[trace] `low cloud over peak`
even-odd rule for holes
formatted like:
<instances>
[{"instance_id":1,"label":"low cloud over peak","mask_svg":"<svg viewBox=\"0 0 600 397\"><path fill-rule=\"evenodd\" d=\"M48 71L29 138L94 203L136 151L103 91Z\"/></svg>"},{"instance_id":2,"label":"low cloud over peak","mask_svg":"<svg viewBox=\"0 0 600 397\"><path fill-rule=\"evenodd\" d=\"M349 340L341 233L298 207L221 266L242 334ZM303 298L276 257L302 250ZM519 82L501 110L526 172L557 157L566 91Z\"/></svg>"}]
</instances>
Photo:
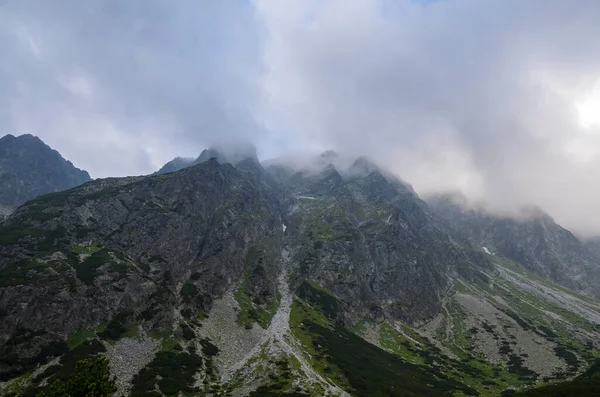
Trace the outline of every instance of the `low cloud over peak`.
<instances>
[{"instance_id":1,"label":"low cloud over peak","mask_svg":"<svg viewBox=\"0 0 600 397\"><path fill-rule=\"evenodd\" d=\"M95 177L149 173L176 156L194 157L214 142L253 142L261 159L321 153L328 148L356 157L364 155L398 174L422 194L460 189L470 200L483 201L502 213L531 203L540 206L565 226L584 234L600 234L593 215L600 210L600 188L596 187L600 169L600 43L595 39L600 33L600 4L596 1L537 0L523 1L440 0L431 2L374 0L342 1L269 0L204 2L186 1L68 1L50 5L42 1L8 1L0 4L0 47L4 60L0 75L0 132L37 135Z\"/></svg>"}]
</instances>

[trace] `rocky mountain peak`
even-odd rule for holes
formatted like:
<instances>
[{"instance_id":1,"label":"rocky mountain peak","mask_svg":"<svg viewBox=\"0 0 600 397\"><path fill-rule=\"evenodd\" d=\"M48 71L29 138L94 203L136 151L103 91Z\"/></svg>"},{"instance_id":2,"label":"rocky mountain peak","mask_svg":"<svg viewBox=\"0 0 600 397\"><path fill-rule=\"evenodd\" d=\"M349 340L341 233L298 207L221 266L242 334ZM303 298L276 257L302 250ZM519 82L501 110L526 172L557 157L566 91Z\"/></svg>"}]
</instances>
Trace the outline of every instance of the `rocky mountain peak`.
<instances>
[{"instance_id":1,"label":"rocky mountain peak","mask_svg":"<svg viewBox=\"0 0 600 397\"><path fill-rule=\"evenodd\" d=\"M326 165L334 163L335 161L339 159L339 155L334 151L332 150L328 150L319 155L319 158L322 163Z\"/></svg>"},{"instance_id":2,"label":"rocky mountain peak","mask_svg":"<svg viewBox=\"0 0 600 397\"><path fill-rule=\"evenodd\" d=\"M380 168L373 162L367 157L361 156L355 160L352 164L349 169L350 175L365 176L375 171L380 172Z\"/></svg>"},{"instance_id":3,"label":"rocky mountain peak","mask_svg":"<svg viewBox=\"0 0 600 397\"><path fill-rule=\"evenodd\" d=\"M48 146L40 139L32 135L28 134L16 137L12 135L7 135L0 139L0 204L11 206L19 205L26 201L47 193L68 189L91 180L88 173L73 166L71 162L64 159L59 153Z\"/></svg>"},{"instance_id":4,"label":"rocky mountain peak","mask_svg":"<svg viewBox=\"0 0 600 397\"><path fill-rule=\"evenodd\" d=\"M194 163L194 158L189 158L177 157L163 165L159 170L154 173L156 175L164 174L177 171L190 166Z\"/></svg>"},{"instance_id":5,"label":"rocky mountain peak","mask_svg":"<svg viewBox=\"0 0 600 397\"><path fill-rule=\"evenodd\" d=\"M225 156L217 150L213 148L209 148L204 150L203 150L193 163L193 165L199 164L207 161L211 159L215 159L219 162L221 163L225 163L229 162Z\"/></svg>"},{"instance_id":6,"label":"rocky mountain peak","mask_svg":"<svg viewBox=\"0 0 600 397\"><path fill-rule=\"evenodd\" d=\"M241 162L249 159L258 162L257 152L255 147L251 144L239 143L231 143L210 148L204 150L193 164L198 164L205 161L213 157L217 159L221 163L231 163L232 165L236 165Z\"/></svg>"},{"instance_id":7,"label":"rocky mountain peak","mask_svg":"<svg viewBox=\"0 0 600 397\"><path fill-rule=\"evenodd\" d=\"M155 175L178 171L185 168L203 163L213 158L222 164L229 163L233 165L237 165L248 160L259 165L256 149L253 145L247 144L228 144L204 149L199 156L195 159L177 157L167 163L156 172Z\"/></svg>"}]
</instances>

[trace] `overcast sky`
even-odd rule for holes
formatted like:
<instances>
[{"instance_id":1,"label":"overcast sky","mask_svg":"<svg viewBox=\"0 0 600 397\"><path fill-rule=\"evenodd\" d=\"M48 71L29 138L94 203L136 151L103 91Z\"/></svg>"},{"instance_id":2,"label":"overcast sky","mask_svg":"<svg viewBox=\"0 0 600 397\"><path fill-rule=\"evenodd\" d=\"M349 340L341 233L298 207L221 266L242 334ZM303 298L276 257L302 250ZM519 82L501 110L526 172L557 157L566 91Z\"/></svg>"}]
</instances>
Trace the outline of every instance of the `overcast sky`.
<instances>
[{"instance_id":1,"label":"overcast sky","mask_svg":"<svg viewBox=\"0 0 600 397\"><path fill-rule=\"evenodd\" d=\"M500 210L536 203L574 232L600 235L600 107L600 0L449 0L429 1L399 0L216 0L103 0L0 0L0 134L35 134L94 177L150 173L175 156L194 156L216 141L239 140L254 142L262 159L294 153L332 149L349 154L368 155L393 170L421 193L459 189L474 199L483 199Z\"/></svg>"}]
</instances>

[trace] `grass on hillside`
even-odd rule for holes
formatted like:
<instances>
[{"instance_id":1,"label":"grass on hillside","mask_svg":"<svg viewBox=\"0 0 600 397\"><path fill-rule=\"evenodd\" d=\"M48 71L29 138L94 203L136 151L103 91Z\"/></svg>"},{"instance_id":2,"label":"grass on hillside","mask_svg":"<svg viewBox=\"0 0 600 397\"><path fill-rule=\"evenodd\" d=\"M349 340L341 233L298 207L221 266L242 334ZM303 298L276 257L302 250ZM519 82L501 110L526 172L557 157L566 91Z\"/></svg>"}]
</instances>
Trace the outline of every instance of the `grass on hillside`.
<instances>
[{"instance_id":1,"label":"grass on hillside","mask_svg":"<svg viewBox=\"0 0 600 397\"><path fill-rule=\"evenodd\" d=\"M304 289L313 289L303 293L307 300L295 299L291 310L290 324L293 334L302 344L316 370L344 389L359 397L398 396L412 397L429 396L451 396L458 392L468 395L480 395L477 391L456 380L445 375L433 366L427 367L413 364L366 341L350 331L335 324L322 312L322 307L331 310L336 306L330 302L336 298L320 288L313 288L307 282Z\"/></svg>"}]
</instances>

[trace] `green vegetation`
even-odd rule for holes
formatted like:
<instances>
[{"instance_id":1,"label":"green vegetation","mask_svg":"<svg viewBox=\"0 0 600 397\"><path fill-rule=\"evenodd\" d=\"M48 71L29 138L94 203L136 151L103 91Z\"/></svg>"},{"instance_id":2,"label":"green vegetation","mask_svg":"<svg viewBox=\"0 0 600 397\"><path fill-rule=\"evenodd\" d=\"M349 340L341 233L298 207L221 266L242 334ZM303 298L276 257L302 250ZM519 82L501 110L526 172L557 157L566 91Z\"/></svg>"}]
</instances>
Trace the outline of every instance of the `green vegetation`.
<instances>
[{"instance_id":1,"label":"green vegetation","mask_svg":"<svg viewBox=\"0 0 600 397\"><path fill-rule=\"evenodd\" d=\"M47 385L53 385L55 384L63 386L67 385L70 379L75 379L73 374L76 373L78 363L87 360L95 360L99 354L105 351L104 346L96 339L91 339L83 342L71 350L67 349L66 344L64 344L62 349L53 348L53 355L56 356L62 354L58 363L48 367L40 374L34 378L26 374L27 381L20 384L18 390L12 390L6 396L31 397L36 397L40 392L54 393L51 388L38 386L45 380ZM38 363L28 363L32 365L27 370L32 371L35 365L46 363L49 358L45 355L52 351L45 348L38 357ZM64 394L53 394L46 394L49 396L63 395ZM82 394L73 394L73 396L78 396ZM61 390L60 388L55 390ZM66 394L67 396L72 394Z\"/></svg>"},{"instance_id":2,"label":"green vegetation","mask_svg":"<svg viewBox=\"0 0 600 397\"><path fill-rule=\"evenodd\" d=\"M196 354L167 352L159 352L150 364L144 368L133 378L132 385L131 397L142 397L160 395L155 392L157 387L164 395L171 396L177 396L180 392L187 393L198 392L193 386L195 380L194 376L202 368L202 358Z\"/></svg>"},{"instance_id":3,"label":"green vegetation","mask_svg":"<svg viewBox=\"0 0 600 397\"><path fill-rule=\"evenodd\" d=\"M278 360L271 359L267 362L272 365L274 371L269 374L269 378L268 382L250 393L249 397L305 397L310 396L299 389L293 389L294 374L292 373L293 365L290 365L290 360L296 360L292 357L284 357Z\"/></svg>"},{"instance_id":4,"label":"green vegetation","mask_svg":"<svg viewBox=\"0 0 600 397\"><path fill-rule=\"evenodd\" d=\"M307 228L309 238L313 243L313 247L317 250L321 249L325 243L336 241L354 241L360 236L351 219L348 218L348 214L342 203L338 203L332 207L328 201L312 200L304 204L308 207L306 213L310 218Z\"/></svg>"},{"instance_id":5,"label":"green vegetation","mask_svg":"<svg viewBox=\"0 0 600 397\"><path fill-rule=\"evenodd\" d=\"M212 299L210 295L205 293L201 293L195 285L188 281L182 287L179 293L183 302L189 306L181 310L182 316L191 321L194 312L201 317L210 306ZM165 287L163 293L168 291Z\"/></svg>"},{"instance_id":6,"label":"green vegetation","mask_svg":"<svg viewBox=\"0 0 600 397\"><path fill-rule=\"evenodd\" d=\"M108 264L108 270L111 272L117 273L122 276L126 275L131 269L136 269L134 265L129 263L129 259L122 252L113 252L105 248L101 249L99 247L91 246L88 252L93 252L81 263L75 260L74 266L78 278L87 285L92 285L98 274L98 269ZM115 255L118 259L118 260L114 258Z\"/></svg>"},{"instance_id":7,"label":"green vegetation","mask_svg":"<svg viewBox=\"0 0 600 397\"><path fill-rule=\"evenodd\" d=\"M217 347L208 340L203 338L200 342L200 343L202 347L202 351L205 355L210 356L215 356L218 352L219 351Z\"/></svg>"},{"instance_id":8,"label":"green vegetation","mask_svg":"<svg viewBox=\"0 0 600 397\"><path fill-rule=\"evenodd\" d=\"M82 329L69 337L67 340L67 345L70 350L72 350L80 345L90 338L96 336L96 331L87 329Z\"/></svg>"},{"instance_id":9,"label":"green vegetation","mask_svg":"<svg viewBox=\"0 0 600 397\"><path fill-rule=\"evenodd\" d=\"M460 305L448 301L447 306L449 314L442 323L440 327L441 332L438 339L459 358L452 358L442 353L440 349L405 325L398 325L398 329L386 323L378 323L368 320L361 321L352 328L353 332L367 338L386 351L400 358L405 362L419 367L422 372L440 374L456 382L469 385L472 389L455 393L461 395L478 393L483 396L495 397L508 388L530 384L537 378L537 374L525 367L521 357L514 354L510 342L500 339L500 334L494 325L484 322L482 331L473 327L469 329L466 322L467 314ZM335 362L329 358L325 360L317 349L311 347L315 338L302 323L307 318L336 333L338 328L333 325L336 317L336 310L341 303L329 292L311 282L306 282L296 291L303 300L294 303L290 321L294 334L303 344L310 355L310 359L317 370L333 379L338 385L343 386L345 376L343 370L338 367L339 374L344 376L341 381L335 381L335 371L333 377L323 369L328 365L335 370ZM509 366L493 365L483 355L475 351L473 337L478 332L488 332L500 342L509 362ZM552 338L553 330L549 328L539 332ZM451 323L452 331L450 335L445 334ZM572 351L573 346L569 345L566 352ZM527 321L531 330L536 329Z\"/></svg>"},{"instance_id":10,"label":"green vegetation","mask_svg":"<svg viewBox=\"0 0 600 397\"><path fill-rule=\"evenodd\" d=\"M111 263L114 261L110 253L107 249L102 249L96 252L95 252L81 263L78 263L75 267L77 277L87 285L93 285L93 282L97 275L97 269L106 264Z\"/></svg>"},{"instance_id":11,"label":"green vegetation","mask_svg":"<svg viewBox=\"0 0 600 397\"><path fill-rule=\"evenodd\" d=\"M280 296L278 295L266 302L261 302L257 299L252 299L249 289L250 285L250 266L254 261L259 261L259 268L262 268L262 250L255 247L251 247L248 252L246 259L246 268L239 285L234 295L235 298L240 307L237 320L239 324L243 326L247 329L251 329L256 321L263 329L267 329L279 306Z\"/></svg>"},{"instance_id":12,"label":"green vegetation","mask_svg":"<svg viewBox=\"0 0 600 397\"><path fill-rule=\"evenodd\" d=\"M290 322L294 334L310 354L315 368L338 385L349 389L351 393L359 397L396 396L450 396L459 391L467 395L480 395L477 391L457 381L450 378L433 368L428 368L412 364L369 343L346 329L334 325L321 313L302 300L294 300Z\"/></svg>"},{"instance_id":13,"label":"green vegetation","mask_svg":"<svg viewBox=\"0 0 600 397\"><path fill-rule=\"evenodd\" d=\"M12 383L5 387L0 389L0 391L4 397L20 397L25 395L30 386L31 373L27 373L12 381Z\"/></svg>"},{"instance_id":14,"label":"green vegetation","mask_svg":"<svg viewBox=\"0 0 600 397\"><path fill-rule=\"evenodd\" d=\"M39 211L34 211L30 210L27 214L27 217L28 221L42 222L46 222L50 220L54 219L60 214L49 213L51 212Z\"/></svg>"},{"instance_id":15,"label":"green vegetation","mask_svg":"<svg viewBox=\"0 0 600 397\"><path fill-rule=\"evenodd\" d=\"M299 287L297 291L298 296L304 300L309 302L314 306L318 307L329 319L335 319L339 312L341 307L340 300L333 295L333 294L310 280L305 280Z\"/></svg>"},{"instance_id":16,"label":"green vegetation","mask_svg":"<svg viewBox=\"0 0 600 397\"><path fill-rule=\"evenodd\" d=\"M84 360L77 362L74 373L65 380L56 379L47 389L39 393L37 397L77 397L81 396L86 397L110 397L117 390L115 378L110 376L110 373L107 359L103 357L99 357L94 360Z\"/></svg>"},{"instance_id":17,"label":"green vegetation","mask_svg":"<svg viewBox=\"0 0 600 397\"><path fill-rule=\"evenodd\" d=\"M43 336L47 333L44 331L37 331L22 328L18 329L2 347L0 351L0 367L7 369L0 373L0 381L6 381L21 376L30 372L39 365L45 364L54 357L57 357L68 351L67 343L63 342L51 342L46 344L37 355L27 358L20 357L18 351L23 348L27 348L29 344L34 338Z\"/></svg>"},{"instance_id":18,"label":"green vegetation","mask_svg":"<svg viewBox=\"0 0 600 397\"><path fill-rule=\"evenodd\" d=\"M293 334L301 343L315 369L341 387L347 389L357 396L449 396L459 392L463 395L480 395L477 391L463 384L460 378L448 376L441 371L438 362L447 359L435 346L416 345L389 326L380 328L381 336L385 350L371 344L344 328L337 326L333 321L337 316L341 303L336 297L321 287L311 282L304 282L298 291L298 295L304 298L294 300L290 317L290 324ZM374 323L364 321L356 327L366 333L369 327L378 327ZM421 337L415 334L413 339L419 343L425 342ZM453 365L460 363L455 361Z\"/></svg>"},{"instance_id":19,"label":"green vegetation","mask_svg":"<svg viewBox=\"0 0 600 397\"><path fill-rule=\"evenodd\" d=\"M425 365L425 358L421 350L426 348L426 346L418 346L411 340L398 333L393 327L385 323L384 323L379 326L379 342L381 347L399 356L408 362L419 365Z\"/></svg>"},{"instance_id":20,"label":"green vegetation","mask_svg":"<svg viewBox=\"0 0 600 397\"><path fill-rule=\"evenodd\" d=\"M98 336L102 339L110 341L115 341L125 337L136 337L139 329L134 324L140 317L132 311L125 311L118 314L106 325L105 329L98 333Z\"/></svg>"},{"instance_id":21,"label":"green vegetation","mask_svg":"<svg viewBox=\"0 0 600 397\"><path fill-rule=\"evenodd\" d=\"M180 328L182 332L183 337L187 340L191 340L195 338L195 334L192 328L187 324L182 322L181 324L180 322Z\"/></svg>"},{"instance_id":22,"label":"green vegetation","mask_svg":"<svg viewBox=\"0 0 600 397\"><path fill-rule=\"evenodd\" d=\"M40 279L48 274L46 270L50 267L48 263L41 262L37 260L22 260L0 271L0 287L14 286L17 285L30 284Z\"/></svg>"},{"instance_id":23,"label":"green vegetation","mask_svg":"<svg viewBox=\"0 0 600 397\"><path fill-rule=\"evenodd\" d=\"M571 381L561 383L523 391L519 392L512 391L508 391L502 394L504 396L527 397L567 397L600 396L600 360L597 360L586 372Z\"/></svg>"},{"instance_id":24,"label":"green vegetation","mask_svg":"<svg viewBox=\"0 0 600 397\"><path fill-rule=\"evenodd\" d=\"M247 329L251 329L256 321L263 329L268 328L272 319L276 312L279 304L279 299L272 299L271 301L264 309L252 301L248 293L247 284L243 282L236 292L234 296L240 307L237 320L239 324L244 326Z\"/></svg>"},{"instance_id":25,"label":"green vegetation","mask_svg":"<svg viewBox=\"0 0 600 397\"><path fill-rule=\"evenodd\" d=\"M102 248L95 243L93 243L89 245L79 245L71 248L71 252L77 255L81 254L86 255L91 255L97 252Z\"/></svg>"},{"instance_id":26,"label":"green vegetation","mask_svg":"<svg viewBox=\"0 0 600 397\"><path fill-rule=\"evenodd\" d=\"M428 340L420 336L405 325L401 333L387 323L373 325L379 327L379 343L381 347L397 355L407 362L422 366L424 371L433 368L452 379L469 385L476 390L483 396L495 397L508 387L518 384L517 376L512 374L504 367L493 365L469 349L461 350L464 357L459 360L447 356ZM452 331L462 332L460 328Z\"/></svg>"},{"instance_id":27,"label":"green vegetation","mask_svg":"<svg viewBox=\"0 0 600 397\"><path fill-rule=\"evenodd\" d=\"M65 352L61 357L58 365L54 365L47 368L38 378L40 380L48 378L51 381L55 379L65 380L75 371L77 363L82 360L85 360L97 357L101 353L105 352L106 350L101 342L96 339L90 339L82 343L78 346L69 351Z\"/></svg>"},{"instance_id":28,"label":"green vegetation","mask_svg":"<svg viewBox=\"0 0 600 397\"><path fill-rule=\"evenodd\" d=\"M30 240L36 238L42 237L46 234L44 230L28 227L21 225L11 225L0 228L0 246L5 246L12 245L18 243L27 238Z\"/></svg>"},{"instance_id":29,"label":"green vegetation","mask_svg":"<svg viewBox=\"0 0 600 397\"><path fill-rule=\"evenodd\" d=\"M565 345L558 344L554 349L556 355L564 360L567 364L569 368L568 369L569 374L572 375L576 374L579 368L579 361L576 355L572 352L570 347Z\"/></svg>"},{"instance_id":30,"label":"green vegetation","mask_svg":"<svg viewBox=\"0 0 600 397\"><path fill-rule=\"evenodd\" d=\"M68 200L72 195L75 191L75 189L70 189L68 190L51 193L46 194L29 201L28 206L31 207L40 207L55 206L57 207L62 206L67 203Z\"/></svg>"},{"instance_id":31,"label":"green vegetation","mask_svg":"<svg viewBox=\"0 0 600 397\"><path fill-rule=\"evenodd\" d=\"M198 291L197 287L193 284L189 283L187 283L182 286L180 293L185 303L191 303L191 300L197 296L198 295Z\"/></svg>"}]
</instances>

